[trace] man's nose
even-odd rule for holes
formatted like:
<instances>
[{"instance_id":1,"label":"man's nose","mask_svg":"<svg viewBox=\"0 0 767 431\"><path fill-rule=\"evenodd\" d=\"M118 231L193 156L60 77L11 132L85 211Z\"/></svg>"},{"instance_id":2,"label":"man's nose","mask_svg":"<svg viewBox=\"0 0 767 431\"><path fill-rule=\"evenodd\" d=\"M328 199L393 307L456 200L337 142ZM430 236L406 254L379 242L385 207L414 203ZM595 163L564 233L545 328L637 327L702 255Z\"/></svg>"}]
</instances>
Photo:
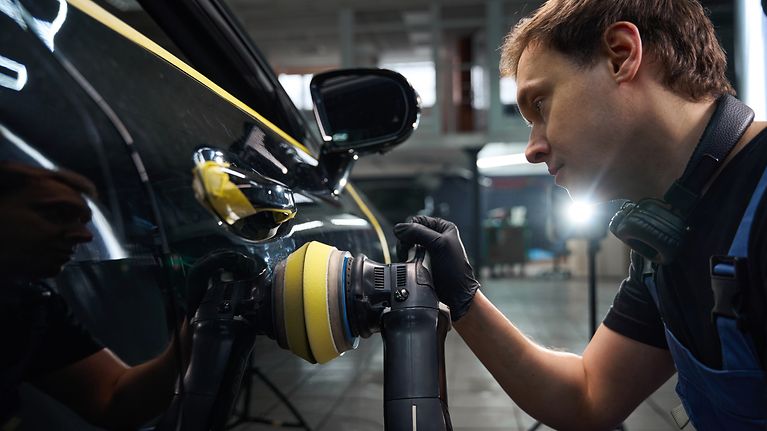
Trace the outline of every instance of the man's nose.
<instances>
[{"instance_id":1,"label":"man's nose","mask_svg":"<svg viewBox=\"0 0 767 431\"><path fill-rule=\"evenodd\" d=\"M525 156L530 163L537 163L546 162L550 155L551 149L547 140L534 129L531 133L528 143L525 149Z\"/></svg>"}]
</instances>

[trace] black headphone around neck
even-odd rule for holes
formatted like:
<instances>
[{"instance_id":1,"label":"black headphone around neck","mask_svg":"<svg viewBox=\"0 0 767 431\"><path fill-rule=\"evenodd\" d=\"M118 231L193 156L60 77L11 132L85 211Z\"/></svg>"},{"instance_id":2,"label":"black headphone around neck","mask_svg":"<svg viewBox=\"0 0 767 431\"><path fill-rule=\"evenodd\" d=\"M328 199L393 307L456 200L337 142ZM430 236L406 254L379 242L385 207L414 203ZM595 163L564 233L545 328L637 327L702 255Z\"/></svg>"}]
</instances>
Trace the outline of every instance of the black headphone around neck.
<instances>
[{"instance_id":1,"label":"black headphone around neck","mask_svg":"<svg viewBox=\"0 0 767 431\"><path fill-rule=\"evenodd\" d=\"M688 216L699 200L704 187L718 169L754 119L754 111L733 96L725 95L718 99L715 111L690 159L682 176L674 182L662 199L646 198L636 203L626 202L613 217L610 223L610 231L618 238L639 254L654 263L669 264L674 260L687 233L690 229L687 223Z\"/></svg>"}]
</instances>

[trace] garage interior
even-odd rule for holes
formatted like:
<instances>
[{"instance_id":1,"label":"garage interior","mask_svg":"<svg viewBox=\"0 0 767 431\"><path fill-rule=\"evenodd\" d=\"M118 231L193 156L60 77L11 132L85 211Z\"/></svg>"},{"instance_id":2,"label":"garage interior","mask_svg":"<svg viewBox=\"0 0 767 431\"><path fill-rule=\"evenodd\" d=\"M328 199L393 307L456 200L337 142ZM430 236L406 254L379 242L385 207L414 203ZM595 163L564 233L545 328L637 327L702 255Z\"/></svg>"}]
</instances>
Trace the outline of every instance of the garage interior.
<instances>
[{"instance_id":1,"label":"garage interior","mask_svg":"<svg viewBox=\"0 0 767 431\"><path fill-rule=\"evenodd\" d=\"M593 331L590 312L601 322L629 268L629 248L606 231L610 220L622 201L586 207L574 206L565 190L556 186L545 164L529 164L523 155L530 131L516 105L516 83L499 74L500 46L511 26L542 4L542 0L322 0L224 0L268 60L294 104L310 122L314 122L309 84L314 74L338 68L386 68L406 76L420 96L421 114L418 128L408 140L387 154L366 156L355 163L350 180L377 210L386 230L416 214L450 219L459 227L467 254L482 284L482 291L522 332L543 346L578 353L583 351ZM319 431L369 431L383 429L383 343L377 334L328 364L311 364L282 349L267 337L259 337L230 424L235 431L257 431L289 428ZM549 430L516 406L453 329L448 334L445 347L450 413L454 431ZM767 92L764 81L767 58L767 15L747 15L743 10L757 0L703 0L728 57L728 76L742 99L755 110L757 120L767 120ZM674 376L636 409L622 425L629 431L671 431L678 428L669 412L679 405ZM143 33L155 33L133 0L104 0L115 14ZM63 410L56 414L76 423L73 414ZM81 430L99 429L82 423ZM173 52L171 44L156 40Z\"/></svg>"},{"instance_id":2,"label":"garage interior","mask_svg":"<svg viewBox=\"0 0 767 431\"><path fill-rule=\"evenodd\" d=\"M393 225L414 214L436 215L454 221L461 229L463 241L475 267L480 267L484 293L526 334L543 345L581 353L589 338L588 257L589 240L567 231L569 196L555 185L543 164L530 165L521 157L529 132L516 107L514 82L499 76L500 42L516 21L538 7L539 1L471 0L403 1L380 2L231 0L230 5L270 60L296 105L312 116L308 85L312 73L340 67L380 67L393 69L408 76L423 100L421 123L414 136L389 154L364 158L356 166L351 176ZM263 372L275 378L314 430L373 430L382 429L382 343L366 339L358 349L321 368L310 366L283 351L258 349L255 362ZM535 421L515 406L453 330L448 336L446 348L451 416L455 430L526 430L535 428ZM738 13L743 1L703 0L729 58L729 76L741 95L747 78L744 66L749 50L743 42L743 19ZM606 231L599 235L596 259L598 318L605 314L628 267L628 249ZM673 377L626 419L625 429L646 431L678 429L668 412L679 404ZM265 384L257 381L253 389L260 409L250 413L295 422L289 410L270 394ZM605 228L615 208L601 207L594 222ZM269 426L241 424L237 430L269 430Z\"/></svg>"}]
</instances>

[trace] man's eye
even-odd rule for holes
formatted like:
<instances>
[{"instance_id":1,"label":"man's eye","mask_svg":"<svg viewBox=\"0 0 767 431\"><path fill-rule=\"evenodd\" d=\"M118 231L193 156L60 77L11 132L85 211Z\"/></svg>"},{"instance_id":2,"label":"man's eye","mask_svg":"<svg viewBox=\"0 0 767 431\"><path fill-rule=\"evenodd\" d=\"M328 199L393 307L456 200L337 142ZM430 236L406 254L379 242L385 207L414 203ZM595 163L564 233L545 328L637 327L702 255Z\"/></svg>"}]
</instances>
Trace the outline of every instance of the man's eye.
<instances>
[{"instance_id":1,"label":"man's eye","mask_svg":"<svg viewBox=\"0 0 767 431\"><path fill-rule=\"evenodd\" d=\"M541 99L534 101L534 107L536 111L539 115L542 115L542 99Z\"/></svg>"}]
</instances>

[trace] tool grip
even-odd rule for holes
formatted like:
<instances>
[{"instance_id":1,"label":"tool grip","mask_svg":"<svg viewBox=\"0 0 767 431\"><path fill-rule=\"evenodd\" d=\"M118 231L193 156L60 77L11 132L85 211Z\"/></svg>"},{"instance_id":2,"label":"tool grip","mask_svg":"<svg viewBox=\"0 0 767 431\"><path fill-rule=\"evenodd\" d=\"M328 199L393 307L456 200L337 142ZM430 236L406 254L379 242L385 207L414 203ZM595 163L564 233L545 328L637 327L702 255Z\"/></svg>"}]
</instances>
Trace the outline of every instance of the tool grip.
<instances>
[{"instance_id":1,"label":"tool grip","mask_svg":"<svg viewBox=\"0 0 767 431\"><path fill-rule=\"evenodd\" d=\"M385 426L386 430L443 431L452 429L448 412L444 349L444 341L450 325L449 315L439 309L435 297L434 308L418 306L393 309L383 315L382 336L384 343L384 394ZM415 291L430 289L420 288Z\"/></svg>"}]
</instances>

